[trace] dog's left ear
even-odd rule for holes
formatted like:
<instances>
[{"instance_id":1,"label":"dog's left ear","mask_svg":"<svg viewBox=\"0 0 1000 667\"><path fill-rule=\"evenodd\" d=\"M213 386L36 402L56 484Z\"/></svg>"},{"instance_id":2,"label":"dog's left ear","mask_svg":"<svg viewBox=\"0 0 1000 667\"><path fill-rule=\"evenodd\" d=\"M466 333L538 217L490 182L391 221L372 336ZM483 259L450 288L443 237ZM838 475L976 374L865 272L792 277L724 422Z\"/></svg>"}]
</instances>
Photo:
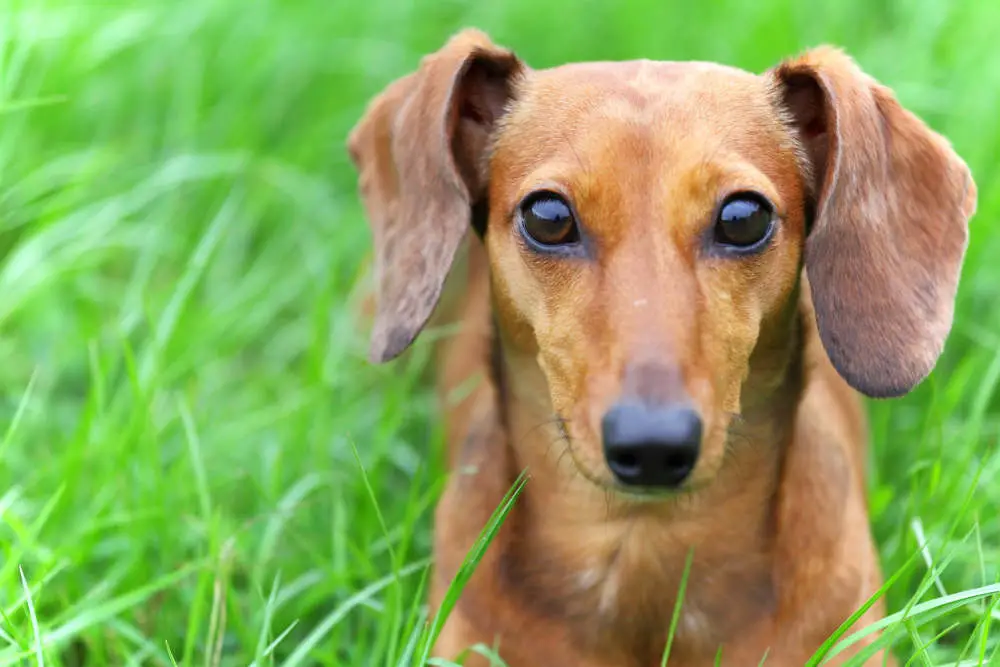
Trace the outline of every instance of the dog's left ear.
<instances>
[{"instance_id":1,"label":"dog's left ear","mask_svg":"<svg viewBox=\"0 0 1000 667\"><path fill-rule=\"evenodd\" d=\"M968 221L976 208L976 188L967 166L941 137L899 104L891 91L863 73L849 57L837 50L824 46L768 71L778 97L776 101L802 148L807 165L803 169L815 215L805 248L805 264L821 340L835 368L854 388L871 397L900 397L922 381L935 366L951 328L960 270L968 242Z\"/></svg>"},{"instance_id":2,"label":"dog's left ear","mask_svg":"<svg viewBox=\"0 0 1000 667\"><path fill-rule=\"evenodd\" d=\"M518 75L525 69L513 53L496 45L479 30L467 29L454 36L437 52L423 58L417 71L394 82L375 98L348 138L348 151L360 173L359 186L374 237L377 303L369 356L375 363L391 360L408 347L432 314L456 253L471 224L472 208L487 195L486 154L492 133L504 113Z\"/></svg>"}]
</instances>

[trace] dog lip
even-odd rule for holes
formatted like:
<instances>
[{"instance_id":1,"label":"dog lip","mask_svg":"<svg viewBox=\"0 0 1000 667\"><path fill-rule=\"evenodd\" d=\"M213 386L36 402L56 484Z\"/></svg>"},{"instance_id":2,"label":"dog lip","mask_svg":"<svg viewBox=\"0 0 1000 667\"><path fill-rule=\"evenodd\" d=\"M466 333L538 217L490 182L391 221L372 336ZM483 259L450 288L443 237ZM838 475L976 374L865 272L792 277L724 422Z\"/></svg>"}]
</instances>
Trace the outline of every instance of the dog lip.
<instances>
[{"instance_id":1,"label":"dog lip","mask_svg":"<svg viewBox=\"0 0 1000 667\"><path fill-rule=\"evenodd\" d=\"M667 501L689 492L689 489L684 486L673 487L669 488L661 487L638 487L616 484L611 486L611 490L617 495L626 499L642 503L659 502Z\"/></svg>"}]
</instances>

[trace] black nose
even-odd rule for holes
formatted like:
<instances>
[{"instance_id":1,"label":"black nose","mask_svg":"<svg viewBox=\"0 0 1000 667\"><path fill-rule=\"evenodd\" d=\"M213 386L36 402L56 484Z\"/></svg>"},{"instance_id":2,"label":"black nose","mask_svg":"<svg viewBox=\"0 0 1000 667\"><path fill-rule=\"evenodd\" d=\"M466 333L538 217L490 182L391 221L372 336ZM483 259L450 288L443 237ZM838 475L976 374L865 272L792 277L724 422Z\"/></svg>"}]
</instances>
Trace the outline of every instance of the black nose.
<instances>
[{"instance_id":1,"label":"black nose","mask_svg":"<svg viewBox=\"0 0 1000 667\"><path fill-rule=\"evenodd\" d=\"M603 417L602 426L605 458L610 469L618 480L625 485L649 487L677 487L687 478L695 466L699 454L703 423L696 411L686 406L654 407L636 403L621 403L612 407Z\"/></svg>"}]
</instances>

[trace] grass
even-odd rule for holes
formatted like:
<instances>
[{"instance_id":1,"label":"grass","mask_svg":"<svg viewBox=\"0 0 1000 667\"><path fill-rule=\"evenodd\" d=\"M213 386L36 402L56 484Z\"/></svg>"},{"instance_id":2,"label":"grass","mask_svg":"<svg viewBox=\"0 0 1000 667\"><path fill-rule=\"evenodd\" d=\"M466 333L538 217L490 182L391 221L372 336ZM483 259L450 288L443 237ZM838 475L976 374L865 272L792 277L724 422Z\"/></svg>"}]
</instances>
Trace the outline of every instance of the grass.
<instances>
[{"instance_id":1,"label":"grass","mask_svg":"<svg viewBox=\"0 0 1000 667\"><path fill-rule=\"evenodd\" d=\"M85 3L75 0L0 0L0 665L404 665L423 648L430 516L443 482L435 407L421 385L426 343L405 363L375 368L365 363L366 333L357 323L358 296L367 284L369 239L342 140L370 97L463 25L479 25L538 68L574 59L713 59L757 70L820 41L840 44L956 145L975 173L981 195L952 338L935 375L906 399L872 405L872 519L885 570L890 576L888 637L909 665L999 665L1000 497L1000 310L994 306L1000 289L1000 233L992 223L1000 211L1000 50L1000 6L974 0L844 0L813 6L789 0L692 2L566 0L475 3L452 0L293 0Z\"/></svg>"}]
</instances>

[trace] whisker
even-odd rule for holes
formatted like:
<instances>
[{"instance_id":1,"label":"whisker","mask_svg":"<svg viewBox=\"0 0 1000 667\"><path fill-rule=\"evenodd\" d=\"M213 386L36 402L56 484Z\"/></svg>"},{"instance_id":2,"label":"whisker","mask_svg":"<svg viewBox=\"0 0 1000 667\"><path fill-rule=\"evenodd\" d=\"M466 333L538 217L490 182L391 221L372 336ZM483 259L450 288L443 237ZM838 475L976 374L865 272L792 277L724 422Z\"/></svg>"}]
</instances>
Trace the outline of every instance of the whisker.
<instances>
[{"instance_id":1,"label":"whisker","mask_svg":"<svg viewBox=\"0 0 1000 667\"><path fill-rule=\"evenodd\" d=\"M568 446L563 448L556 461L556 466L557 468L563 464L563 460L570 455L570 451ZM575 471L575 465L570 457L570 464L571 470Z\"/></svg>"},{"instance_id":2,"label":"whisker","mask_svg":"<svg viewBox=\"0 0 1000 667\"><path fill-rule=\"evenodd\" d=\"M560 425L564 420L558 416L554 416L553 418L542 421L521 434L520 439L524 439L528 437L536 431L541 428L555 424Z\"/></svg>"}]
</instances>

